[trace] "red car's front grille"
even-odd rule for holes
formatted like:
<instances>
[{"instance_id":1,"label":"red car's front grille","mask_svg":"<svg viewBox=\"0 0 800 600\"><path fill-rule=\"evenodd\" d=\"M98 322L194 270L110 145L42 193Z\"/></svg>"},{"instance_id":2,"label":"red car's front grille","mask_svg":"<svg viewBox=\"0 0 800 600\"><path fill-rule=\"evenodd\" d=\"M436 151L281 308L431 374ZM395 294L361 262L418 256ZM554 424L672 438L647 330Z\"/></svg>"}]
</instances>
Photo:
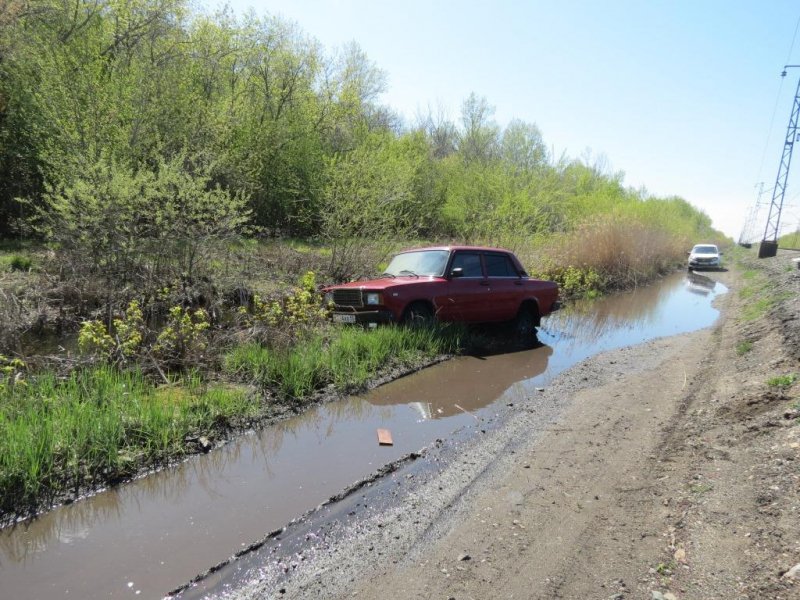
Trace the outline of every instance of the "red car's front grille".
<instances>
[{"instance_id":1,"label":"red car's front grille","mask_svg":"<svg viewBox=\"0 0 800 600\"><path fill-rule=\"evenodd\" d=\"M333 291L333 301L336 306L361 307L363 306L363 300L361 290L357 289L341 289Z\"/></svg>"}]
</instances>

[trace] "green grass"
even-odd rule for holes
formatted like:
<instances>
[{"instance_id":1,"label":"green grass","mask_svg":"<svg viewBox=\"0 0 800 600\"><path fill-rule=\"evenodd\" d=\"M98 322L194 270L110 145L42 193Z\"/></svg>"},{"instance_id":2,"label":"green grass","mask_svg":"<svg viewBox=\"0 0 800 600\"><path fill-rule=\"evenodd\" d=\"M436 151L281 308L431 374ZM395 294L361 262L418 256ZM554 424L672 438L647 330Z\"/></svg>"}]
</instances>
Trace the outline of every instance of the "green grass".
<instances>
[{"instance_id":1,"label":"green grass","mask_svg":"<svg viewBox=\"0 0 800 600\"><path fill-rule=\"evenodd\" d=\"M659 563L655 568L656 572L660 575L664 576L671 575L674 570L676 566L674 562L671 561L667 563Z\"/></svg>"},{"instance_id":2,"label":"green grass","mask_svg":"<svg viewBox=\"0 0 800 600\"><path fill-rule=\"evenodd\" d=\"M35 506L39 500L93 482L113 481L135 473L140 467L159 463L180 455L186 451L184 438L191 433L207 433L233 416L254 413L257 409L257 400L243 388L231 386L206 386L197 376L188 376L172 385L156 387L137 372L121 372L111 366L75 371L67 379L48 373L0 390L0 512L13 513Z\"/></svg>"},{"instance_id":3,"label":"green grass","mask_svg":"<svg viewBox=\"0 0 800 600\"><path fill-rule=\"evenodd\" d=\"M707 493L713 490L713 485L706 483L698 483L700 484L695 484L690 487L691 492L695 494L700 495Z\"/></svg>"},{"instance_id":4,"label":"green grass","mask_svg":"<svg viewBox=\"0 0 800 600\"><path fill-rule=\"evenodd\" d=\"M747 340L739 343L736 348L736 352L738 356L742 356L746 354L752 350L753 346L752 341Z\"/></svg>"},{"instance_id":5,"label":"green grass","mask_svg":"<svg viewBox=\"0 0 800 600\"><path fill-rule=\"evenodd\" d=\"M759 272L753 269L747 269L742 272L742 278L748 281L751 281L757 278L760 274Z\"/></svg>"},{"instance_id":6,"label":"green grass","mask_svg":"<svg viewBox=\"0 0 800 600\"><path fill-rule=\"evenodd\" d=\"M12 253L10 254L0 255L0 271L17 271L28 272L33 266L33 259L29 256L17 253Z\"/></svg>"},{"instance_id":7,"label":"green grass","mask_svg":"<svg viewBox=\"0 0 800 600\"><path fill-rule=\"evenodd\" d=\"M742 272L743 279L747 281L746 285L739 290L739 297L746 301L742 309L741 317L744 322L754 321L763 317L778 304L792 296L791 292L778 292L773 282L769 281L763 274L751 269Z\"/></svg>"},{"instance_id":8,"label":"green grass","mask_svg":"<svg viewBox=\"0 0 800 600\"><path fill-rule=\"evenodd\" d=\"M41 245L25 240L9 239L11 240L0 240L0 272L7 271L19 271L26 272L31 270L35 265L35 255L43 249Z\"/></svg>"},{"instance_id":9,"label":"green grass","mask_svg":"<svg viewBox=\"0 0 800 600\"><path fill-rule=\"evenodd\" d=\"M800 248L800 228L797 231L785 234L779 238L778 243L780 248Z\"/></svg>"},{"instance_id":10,"label":"green grass","mask_svg":"<svg viewBox=\"0 0 800 600\"><path fill-rule=\"evenodd\" d=\"M263 387L276 390L283 399L301 400L332 383L339 392L360 388L387 368L413 365L441 354L457 352L462 346L466 334L463 328L450 326L427 329L415 329L396 327L383 327L373 330L346 327L332 329L327 335L315 334L288 349L272 349L253 343L238 346L226 356L225 367L227 371L255 381Z\"/></svg>"},{"instance_id":11,"label":"green grass","mask_svg":"<svg viewBox=\"0 0 800 600\"><path fill-rule=\"evenodd\" d=\"M798 374L792 373L793 374L788 374L774 377L767 380L767 384L769 387L782 388L787 388L792 386L798 379Z\"/></svg>"}]
</instances>

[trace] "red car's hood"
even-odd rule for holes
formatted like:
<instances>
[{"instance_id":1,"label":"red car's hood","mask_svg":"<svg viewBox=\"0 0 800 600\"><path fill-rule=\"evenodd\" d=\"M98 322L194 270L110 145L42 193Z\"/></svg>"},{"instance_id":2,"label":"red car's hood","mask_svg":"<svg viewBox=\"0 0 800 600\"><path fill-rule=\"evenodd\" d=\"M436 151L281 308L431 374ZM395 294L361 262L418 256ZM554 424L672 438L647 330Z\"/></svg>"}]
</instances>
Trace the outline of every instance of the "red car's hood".
<instances>
[{"instance_id":1,"label":"red car's hood","mask_svg":"<svg viewBox=\"0 0 800 600\"><path fill-rule=\"evenodd\" d=\"M428 276L399 276L394 278L388 277L359 281L330 286L323 288L323 292L328 292L337 289L366 289L378 291L393 287L415 284L421 282L427 282L443 278Z\"/></svg>"}]
</instances>

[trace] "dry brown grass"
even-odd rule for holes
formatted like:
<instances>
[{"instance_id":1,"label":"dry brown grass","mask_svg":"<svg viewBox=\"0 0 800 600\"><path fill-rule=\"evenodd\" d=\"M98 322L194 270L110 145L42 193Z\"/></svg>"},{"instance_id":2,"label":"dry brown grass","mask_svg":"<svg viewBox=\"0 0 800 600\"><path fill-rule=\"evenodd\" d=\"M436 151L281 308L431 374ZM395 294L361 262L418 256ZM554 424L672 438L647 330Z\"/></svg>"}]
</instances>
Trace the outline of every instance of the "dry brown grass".
<instances>
[{"instance_id":1,"label":"dry brown grass","mask_svg":"<svg viewBox=\"0 0 800 600\"><path fill-rule=\"evenodd\" d=\"M585 272L593 271L599 275L605 288L622 288L634 286L661 273L674 269L685 257L686 242L667 232L648 227L640 223L610 218L602 218L583 225L570 232L550 239L540 255L539 261L544 263L545 270L563 270L571 267Z\"/></svg>"}]
</instances>

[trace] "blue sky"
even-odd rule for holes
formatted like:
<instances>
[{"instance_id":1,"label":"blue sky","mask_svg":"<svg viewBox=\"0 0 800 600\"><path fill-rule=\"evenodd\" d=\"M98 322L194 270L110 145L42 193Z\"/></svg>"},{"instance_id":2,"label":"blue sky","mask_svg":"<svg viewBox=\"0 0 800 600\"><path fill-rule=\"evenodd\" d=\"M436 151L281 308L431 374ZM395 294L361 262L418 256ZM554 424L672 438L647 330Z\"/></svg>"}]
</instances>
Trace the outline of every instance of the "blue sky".
<instances>
[{"instance_id":1,"label":"blue sky","mask_svg":"<svg viewBox=\"0 0 800 600\"><path fill-rule=\"evenodd\" d=\"M472 91L488 99L501 126L514 117L537 125L555 155L604 157L611 169L625 172L625 184L660 196L679 195L710 215L716 228L737 239L757 196L756 185L763 180L767 191L762 200L768 204L775 181L800 70L792 69L783 81L779 75L785 63L800 63L800 37L792 44L800 12L800 3L784 0L738 1L694 0L515 1L421 0L386 2L379 0L232 0L228 3L239 14L251 7L259 14L279 15L297 23L305 33L319 40L330 51L354 40L388 76L388 90L381 100L412 121L418 111L442 106L455 121L463 101ZM786 232L800 227L800 176L790 176L783 217ZM763 234L767 207L761 211L757 229ZM207 6L219 6L214 0L205 0ZM798 155L792 172L800 168Z\"/></svg>"}]
</instances>

